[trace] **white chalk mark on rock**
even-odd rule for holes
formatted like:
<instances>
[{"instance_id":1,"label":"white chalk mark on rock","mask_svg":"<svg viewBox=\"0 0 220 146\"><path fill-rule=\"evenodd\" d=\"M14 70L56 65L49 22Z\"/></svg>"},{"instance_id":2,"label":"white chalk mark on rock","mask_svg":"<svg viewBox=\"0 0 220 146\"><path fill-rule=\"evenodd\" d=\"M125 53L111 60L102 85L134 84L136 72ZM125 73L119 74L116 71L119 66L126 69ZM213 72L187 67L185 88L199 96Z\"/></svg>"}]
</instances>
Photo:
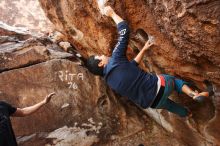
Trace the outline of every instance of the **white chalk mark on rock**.
<instances>
[{"instance_id":1,"label":"white chalk mark on rock","mask_svg":"<svg viewBox=\"0 0 220 146\"><path fill-rule=\"evenodd\" d=\"M68 103L64 103L61 107L61 109L63 109L69 107L70 104Z\"/></svg>"}]
</instances>

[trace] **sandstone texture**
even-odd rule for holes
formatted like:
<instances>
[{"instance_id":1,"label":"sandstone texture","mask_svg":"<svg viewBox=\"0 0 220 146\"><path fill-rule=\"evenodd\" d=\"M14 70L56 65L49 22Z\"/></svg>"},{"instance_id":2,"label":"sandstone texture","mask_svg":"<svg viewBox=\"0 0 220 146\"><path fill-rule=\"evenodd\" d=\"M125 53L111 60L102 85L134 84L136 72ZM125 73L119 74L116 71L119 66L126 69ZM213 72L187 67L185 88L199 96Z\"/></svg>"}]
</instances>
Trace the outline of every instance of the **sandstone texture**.
<instances>
[{"instance_id":1,"label":"sandstone texture","mask_svg":"<svg viewBox=\"0 0 220 146\"><path fill-rule=\"evenodd\" d=\"M135 56L144 43L140 38L144 38L144 32L156 38L156 45L146 53L146 56L142 64L142 68L149 72L171 74L182 78L192 83L196 84L199 89L203 90L202 82L206 79L212 82L215 87L215 96L208 99L203 104L199 104L193 101L188 97L181 95L174 94L171 98L183 104L193 111L193 116L190 120L180 119L176 116L167 112L158 110L144 110L148 114L167 130L177 137L185 142L189 145L220 145L219 137L220 131L217 124L219 121L219 96L220 74L220 7L220 1L216 0L170 1L138 0L126 0L122 1L116 0L109 0L106 4L113 7L116 12L129 23L131 31L128 53L128 56L131 58ZM77 0L71 1L65 0L63 1L39 0L43 9L47 16L57 29L62 32L81 54L85 57L92 54L103 54L110 55L113 48L117 40L117 34L115 24L111 19L101 15L95 0L89 1L82 0L82 1Z\"/></svg>"},{"instance_id":2,"label":"sandstone texture","mask_svg":"<svg viewBox=\"0 0 220 146\"><path fill-rule=\"evenodd\" d=\"M53 30L53 27L50 21L48 20L40 6L38 1L36 0L1 0L0 3L0 13L1 11L0 17L0 21L1 21L11 26L22 27L28 28L28 30L37 34L42 34L40 33L47 32Z\"/></svg>"},{"instance_id":3,"label":"sandstone texture","mask_svg":"<svg viewBox=\"0 0 220 146\"><path fill-rule=\"evenodd\" d=\"M124 98L120 98L107 87L102 79L91 74L83 65L83 61L74 54L67 53L58 45L52 42L50 37L34 37L24 31L15 31L17 27L13 27L9 30L2 26L1 28L0 61L0 100L4 100L10 103L16 107L24 107L32 105L42 100L49 92L56 92L56 95L50 103L31 116L22 118L12 118L12 123L17 139L19 146L44 146L81 146L104 145L115 146L119 145L130 146L142 144L147 145L176 145L183 146L185 143L174 138L158 124L150 119L145 113L130 102ZM67 42L60 45L68 44Z\"/></svg>"},{"instance_id":4,"label":"sandstone texture","mask_svg":"<svg viewBox=\"0 0 220 146\"><path fill-rule=\"evenodd\" d=\"M111 19L101 15L95 0L38 0L46 15L58 31L50 36L37 37L29 31L0 23L0 100L5 100L18 107L24 107L36 103L44 98L49 92L57 92L56 96L52 102L30 117L12 119L13 126L19 145L24 146L40 146L44 145L69 146L94 146L98 145L117 146L137 146L141 144L149 146L220 146L220 131L219 127L220 115L220 0L214 0L170 1L142 0L108 0L107 4L113 7L115 11L127 21L131 30L129 46L127 54L129 58L133 58L143 46L146 39L146 34L154 36L156 43L146 54L140 67L151 73L162 73L174 75L197 85L198 90L204 90L202 83L206 79L212 82L214 86L215 95L201 103L197 103L187 96L174 94L170 98L188 107L194 115L188 119L179 117L163 110L143 109L138 108L125 97L121 97L109 88L101 78L93 76L84 65L84 59L93 54L101 54L110 55L117 41L117 33L115 25ZM0 18L4 20L13 12L4 7L11 3L19 13L25 1L10 1L2 0L0 4L1 13ZM37 21L40 25L34 22L33 26L47 27L47 25L41 25L41 17ZM16 26L19 19L12 19L8 24ZM19 17L27 16L26 12L23 11ZM31 1L26 4L31 5L37 2ZM32 17L25 17L32 21Z\"/></svg>"},{"instance_id":5,"label":"sandstone texture","mask_svg":"<svg viewBox=\"0 0 220 146\"><path fill-rule=\"evenodd\" d=\"M127 0L122 2L115 0L109 0L107 4L113 7L118 14L128 21L131 31L130 48L136 47L140 49L139 42L135 38L137 30L142 30L155 37L157 46L148 53L148 60L152 66L153 70L159 72L170 73L194 80L195 81L201 81L205 79L209 79L216 83L219 83L219 65L220 45L219 47L220 35L219 25L220 17L220 2L211 0L203 1L202 0L188 1L162 1L164 2L138 0L138 1ZM84 56L95 53L100 54L104 53L107 54L111 52L117 40L117 33L115 27L115 25L111 19L100 14L95 0L91 1L52 1L48 0L46 1L40 0L41 5L47 16L55 25L57 29L69 36L69 40L79 49Z\"/></svg>"}]
</instances>

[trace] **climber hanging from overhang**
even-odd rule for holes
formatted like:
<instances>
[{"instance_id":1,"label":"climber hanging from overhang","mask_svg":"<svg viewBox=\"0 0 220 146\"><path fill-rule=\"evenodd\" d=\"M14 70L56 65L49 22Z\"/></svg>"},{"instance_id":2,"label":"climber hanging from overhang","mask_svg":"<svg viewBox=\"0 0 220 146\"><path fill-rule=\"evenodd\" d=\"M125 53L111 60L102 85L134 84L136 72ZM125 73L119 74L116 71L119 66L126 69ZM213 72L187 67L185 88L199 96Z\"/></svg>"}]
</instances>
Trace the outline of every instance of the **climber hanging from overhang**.
<instances>
[{"instance_id":1,"label":"climber hanging from overhang","mask_svg":"<svg viewBox=\"0 0 220 146\"><path fill-rule=\"evenodd\" d=\"M145 53L154 43L154 39L148 39L141 51L138 54L132 61L129 61L126 56L126 52L128 43L129 35L129 28L127 22L117 15L113 9L109 6L105 7L104 5L104 1L99 0L98 5L101 13L112 18L117 25L118 33L119 34L118 41L114 49L111 57L94 55L89 57L87 61L87 66L90 72L96 75L102 76L110 87L118 93L123 96L127 97L136 104L141 107L145 109L150 107L157 109L165 109L182 117L185 117L191 115L191 113L188 109L181 105L175 102L168 98L174 89L179 93L184 93L191 97L197 101L201 101L205 98L213 95L212 88L211 84L209 84L209 91L200 92L194 91L190 88L189 89L188 83L184 81L173 76L162 74L160 75L147 73L140 68L138 66L143 57Z\"/></svg>"}]
</instances>

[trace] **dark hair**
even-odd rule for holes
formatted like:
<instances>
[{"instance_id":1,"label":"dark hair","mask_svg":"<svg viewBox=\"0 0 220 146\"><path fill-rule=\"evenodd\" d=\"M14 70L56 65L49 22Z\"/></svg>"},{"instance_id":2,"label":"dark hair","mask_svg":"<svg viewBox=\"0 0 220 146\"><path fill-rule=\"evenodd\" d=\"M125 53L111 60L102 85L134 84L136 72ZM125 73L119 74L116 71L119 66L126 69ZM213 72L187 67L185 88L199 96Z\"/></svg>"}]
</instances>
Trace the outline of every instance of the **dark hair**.
<instances>
[{"instance_id":1,"label":"dark hair","mask_svg":"<svg viewBox=\"0 0 220 146\"><path fill-rule=\"evenodd\" d=\"M98 64L99 64L101 60L95 59L95 56L93 55L89 57L87 61L87 67L90 72L96 75L103 76L103 67L99 67Z\"/></svg>"}]
</instances>

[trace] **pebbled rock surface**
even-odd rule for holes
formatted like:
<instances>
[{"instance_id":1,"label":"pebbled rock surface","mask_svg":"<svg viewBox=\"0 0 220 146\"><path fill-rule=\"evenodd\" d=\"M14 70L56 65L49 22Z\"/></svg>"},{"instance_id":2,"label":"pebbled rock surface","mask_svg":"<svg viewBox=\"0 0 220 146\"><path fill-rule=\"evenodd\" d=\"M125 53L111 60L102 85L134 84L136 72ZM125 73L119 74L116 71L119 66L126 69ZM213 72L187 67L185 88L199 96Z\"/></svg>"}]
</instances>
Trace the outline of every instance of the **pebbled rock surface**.
<instances>
[{"instance_id":1,"label":"pebbled rock surface","mask_svg":"<svg viewBox=\"0 0 220 146\"><path fill-rule=\"evenodd\" d=\"M48 93L53 91L57 92L56 100L52 101L49 105L30 117L13 119L13 124L19 145L34 145L38 146L45 145L121 145L137 145L141 144L148 145L186 145L205 146L220 145L220 132L219 128L220 114L220 70L219 66L220 54L220 4L219 0L168 1L144 0L126 0L122 1L114 0L109 0L108 4L112 6L120 16L127 20L131 29L131 33L128 52L129 59L134 57L144 44L143 40L144 32L154 36L157 45L147 52L141 67L149 72L164 73L171 74L197 84L199 89L204 89L201 82L206 79L214 83L215 91L215 96L208 99L202 104L196 103L186 96L173 94L172 99L188 107L193 113L193 117L189 119L183 119L162 110L141 110L124 98L114 94L105 84L102 79L93 76L82 66L84 62L74 54L70 54L62 51L61 47L68 51L68 46L61 42L70 41L74 52L78 52L85 58L91 54L103 54L110 55L117 40L117 34L115 25L111 19L100 15L95 0L65 0L61 1L55 0L39 0L41 6L49 19L61 33L53 36L52 40L46 37L39 38L30 32L20 28L12 28L0 23L0 100L5 100L17 106L22 107L36 103ZM48 29L43 16L36 1L17 0L11 1L2 0L0 4L0 20L15 26L28 26L35 32ZM152 119L145 115L146 112ZM160 126L153 121L154 119Z\"/></svg>"},{"instance_id":2,"label":"pebbled rock surface","mask_svg":"<svg viewBox=\"0 0 220 146\"><path fill-rule=\"evenodd\" d=\"M0 3L0 21L1 21L11 26L27 28L28 30L37 34L41 34L44 32L52 31L53 29L53 27L51 23L47 18L44 13L37 0L1 0Z\"/></svg>"},{"instance_id":3,"label":"pebbled rock surface","mask_svg":"<svg viewBox=\"0 0 220 146\"><path fill-rule=\"evenodd\" d=\"M162 1L150 0L126 0L122 1L116 0L109 0L108 5L112 6L118 14L124 18L129 24L131 31L128 53L129 58L133 58L144 44L141 40L139 34L143 35L143 31L155 37L156 41L156 45L146 53L146 57L141 66L144 69L149 72L164 73L174 75L196 84L200 90L205 90L201 83L206 79L214 83L215 89L215 96L208 99L202 104L196 103L188 97L181 95L173 94L171 98L190 108L193 113L193 117L188 120L179 118L172 114L159 110L145 110L149 115L174 136L184 141L189 145L220 145L219 137L220 131L217 124L220 118L219 112L220 60L220 0L197 0L189 1L185 0L181 1L170 1L166 0ZM117 40L117 34L115 25L111 19L100 14L95 0L88 1L84 0L75 0L71 1L65 0L61 1L43 0L39 0L42 7L47 16L57 29L62 32L81 54L85 57L92 54L103 54L110 55L113 48Z\"/></svg>"},{"instance_id":4,"label":"pebbled rock surface","mask_svg":"<svg viewBox=\"0 0 220 146\"><path fill-rule=\"evenodd\" d=\"M171 1L173 2L165 1L161 2L153 1L145 1L141 0L135 1L128 0L121 2L113 0L109 0L108 4L114 8L118 14L128 21L131 31L130 48L134 50L142 47L143 43L136 39L136 32L140 29L149 34L155 36L157 46L150 50L148 56L148 61L152 66L150 70L166 73L170 73L189 79L200 82L206 79L208 79L218 84L220 80L219 66L220 45L219 47L220 38L219 25L220 5L219 1L194 1L190 2L184 1ZM68 36L70 42L72 42L84 56L95 53L100 54L104 53L109 55L117 39L117 35L114 23L110 19L100 14L95 0L91 1L49 1L39 1L47 16L56 27L59 30ZM135 54L134 51L131 56Z\"/></svg>"},{"instance_id":5,"label":"pebbled rock surface","mask_svg":"<svg viewBox=\"0 0 220 146\"><path fill-rule=\"evenodd\" d=\"M0 30L4 30L0 39L0 100L4 100L10 103L16 107L24 107L32 105L42 100L49 92L56 92L56 95L48 105L42 108L36 113L28 117L18 118L12 118L12 123L17 139L19 146L73 146L107 145L112 146L124 145L125 146L132 146L141 144L148 145L159 145L184 146L184 142L180 140L176 139L159 125L148 117L143 111L139 109L126 99L118 96L106 86L103 80L98 77L93 76L83 65L83 61L74 54L67 53L62 50L60 46L53 42L47 37L32 37L31 34L20 33L1 27Z\"/></svg>"}]
</instances>

